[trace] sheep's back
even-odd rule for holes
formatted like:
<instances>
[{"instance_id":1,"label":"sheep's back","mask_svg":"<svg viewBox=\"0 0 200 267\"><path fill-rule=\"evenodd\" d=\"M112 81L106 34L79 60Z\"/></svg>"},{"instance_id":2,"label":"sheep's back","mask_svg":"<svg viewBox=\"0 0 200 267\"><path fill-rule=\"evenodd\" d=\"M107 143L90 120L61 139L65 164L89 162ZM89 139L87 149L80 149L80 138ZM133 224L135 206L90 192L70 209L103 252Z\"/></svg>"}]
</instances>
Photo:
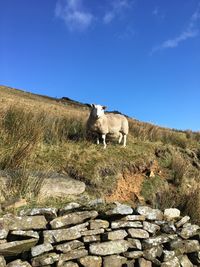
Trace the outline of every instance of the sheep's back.
<instances>
[{"instance_id":1,"label":"sheep's back","mask_svg":"<svg viewBox=\"0 0 200 267\"><path fill-rule=\"evenodd\" d=\"M114 134L118 132L121 132L127 135L129 130L128 121L126 117L120 114L108 113L107 112L106 116L108 124L109 132Z\"/></svg>"}]
</instances>

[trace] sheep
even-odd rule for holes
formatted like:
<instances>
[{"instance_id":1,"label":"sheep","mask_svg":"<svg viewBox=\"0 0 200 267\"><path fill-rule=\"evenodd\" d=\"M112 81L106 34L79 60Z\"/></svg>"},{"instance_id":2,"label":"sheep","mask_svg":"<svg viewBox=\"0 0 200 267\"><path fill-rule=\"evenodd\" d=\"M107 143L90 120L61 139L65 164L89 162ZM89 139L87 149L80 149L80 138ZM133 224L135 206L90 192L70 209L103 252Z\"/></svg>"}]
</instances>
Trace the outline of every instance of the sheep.
<instances>
[{"instance_id":1,"label":"sheep","mask_svg":"<svg viewBox=\"0 0 200 267\"><path fill-rule=\"evenodd\" d=\"M97 144L99 144L99 137L100 135L103 141L104 148L106 148L106 135L108 134L110 135L119 137L119 145L121 142L123 137L123 146L125 147L126 145L127 137L129 129L128 121L126 117L120 114L108 113L105 114L104 112L107 107L99 105L92 104L88 104L88 105L91 109L91 111L89 117L87 121L87 125L86 127L88 132L94 133L97 137Z\"/></svg>"}]
</instances>

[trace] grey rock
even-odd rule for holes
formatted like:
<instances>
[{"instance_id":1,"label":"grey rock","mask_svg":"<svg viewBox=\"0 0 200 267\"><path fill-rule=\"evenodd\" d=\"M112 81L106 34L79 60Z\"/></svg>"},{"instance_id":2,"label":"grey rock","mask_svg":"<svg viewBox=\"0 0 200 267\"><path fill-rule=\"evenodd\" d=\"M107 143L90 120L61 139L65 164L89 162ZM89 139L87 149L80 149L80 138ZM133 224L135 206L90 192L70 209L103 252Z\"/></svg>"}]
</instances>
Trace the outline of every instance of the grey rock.
<instances>
[{"instance_id":1,"label":"grey rock","mask_svg":"<svg viewBox=\"0 0 200 267\"><path fill-rule=\"evenodd\" d=\"M100 243L94 243L90 244L89 249L90 253L94 255L98 255L103 256L107 255L123 253L123 252L127 251L130 245L127 240L117 240L113 241L109 241Z\"/></svg>"},{"instance_id":2,"label":"grey rock","mask_svg":"<svg viewBox=\"0 0 200 267\"><path fill-rule=\"evenodd\" d=\"M31 248L31 253L33 257L38 256L46 252L49 252L53 250L53 246L49 243L43 243L45 244L41 244Z\"/></svg>"},{"instance_id":3,"label":"grey rock","mask_svg":"<svg viewBox=\"0 0 200 267\"><path fill-rule=\"evenodd\" d=\"M7 267L31 267L31 266L27 261L23 261L19 259L14 261L13 261L8 264L7 263Z\"/></svg>"},{"instance_id":4,"label":"grey rock","mask_svg":"<svg viewBox=\"0 0 200 267\"><path fill-rule=\"evenodd\" d=\"M8 242L7 241L6 239L1 239L0 242L0 244L4 244Z\"/></svg>"},{"instance_id":5,"label":"grey rock","mask_svg":"<svg viewBox=\"0 0 200 267\"><path fill-rule=\"evenodd\" d=\"M83 236L83 242L85 243L100 242L101 240L101 239L100 235L93 235L89 236Z\"/></svg>"},{"instance_id":6,"label":"grey rock","mask_svg":"<svg viewBox=\"0 0 200 267\"><path fill-rule=\"evenodd\" d=\"M142 228L142 223L139 221L113 221L111 224L111 228L113 229L124 228Z\"/></svg>"},{"instance_id":7,"label":"grey rock","mask_svg":"<svg viewBox=\"0 0 200 267\"><path fill-rule=\"evenodd\" d=\"M67 213L71 212L73 210L80 208L81 206L80 204L75 202L70 202L72 203L69 203L63 208L59 210L59 216L62 216L66 214Z\"/></svg>"},{"instance_id":8,"label":"grey rock","mask_svg":"<svg viewBox=\"0 0 200 267\"><path fill-rule=\"evenodd\" d=\"M141 258L143 255L143 251L131 251L123 253L124 256L128 258L135 259Z\"/></svg>"},{"instance_id":9,"label":"grey rock","mask_svg":"<svg viewBox=\"0 0 200 267\"><path fill-rule=\"evenodd\" d=\"M197 234L197 232L200 228L198 225L192 225L190 226L191 225L184 227L181 231L179 235L183 238L186 239L187 239Z\"/></svg>"},{"instance_id":10,"label":"grey rock","mask_svg":"<svg viewBox=\"0 0 200 267\"><path fill-rule=\"evenodd\" d=\"M21 216L31 216L40 215L44 215L47 220L51 220L57 217L57 213L58 209L56 208L35 208L31 209L27 209L27 210L25 209L21 210L19 214Z\"/></svg>"},{"instance_id":11,"label":"grey rock","mask_svg":"<svg viewBox=\"0 0 200 267\"><path fill-rule=\"evenodd\" d=\"M85 190L86 187L84 183L80 181L67 177L60 176L59 178L45 178L41 187L38 197L39 200L44 200L50 198L50 197L55 198L60 198L69 197L69 195L78 195L82 194Z\"/></svg>"},{"instance_id":12,"label":"grey rock","mask_svg":"<svg viewBox=\"0 0 200 267\"><path fill-rule=\"evenodd\" d=\"M44 216L27 216L21 217L15 216L11 214L6 214L8 215L4 215L2 219L1 217L1 222L3 226L5 229L14 230L31 230L46 229L47 222Z\"/></svg>"},{"instance_id":13,"label":"grey rock","mask_svg":"<svg viewBox=\"0 0 200 267\"><path fill-rule=\"evenodd\" d=\"M189 216L185 216L175 224L178 229L180 227L187 223L190 219L190 217Z\"/></svg>"},{"instance_id":14,"label":"grey rock","mask_svg":"<svg viewBox=\"0 0 200 267\"><path fill-rule=\"evenodd\" d=\"M164 234L154 237L150 237L150 238L143 241L142 244L143 248L146 249L156 246L157 246L161 244L166 243L172 240L177 239L177 235L171 235Z\"/></svg>"},{"instance_id":15,"label":"grey rock","mask_svg":"<svg viewBox=\"0 0 200 267\"><path fill-rule=\"evenodd\" d=\"M143 252L143 257L148 260L149 260L155 263L155 259L161 257L161 256L163 252L163 250L162 246L156 246L158 247L149 248L151 249L145 250Z\"/></svg>"},{"instance_id":16,"label":"grey rock","mask_svg":"<svg viewBox=\"0 0 200 267\"><path fill-rule=\"evenodd\" d=\"M78 259L80 258L88 255L88 251L85 249L77 249L64 253L66 254L61 254L60 257L60 261L67 261L71 260Z\"/></svg>"},{"instance_id":17,"label":"grey rock","mask_svg":"<svg viewBox=\"0 0 200 267\"><path fill-rule=\"evenodd\" d=\"M6 238L8 234L8 230L4 229L0 229L0 240L1 240ZM1 228L1 224L0 226ZM1 223L1 222L0 221L0 223Z\"/></svg>"},{"instance_id":18,"label":"grey rock","mask_svg":"<svg viewBox=\"0 0 200 267\"><path fill-rule=\"evenodd\" d=\"M162 211L161 211L157 209L153 209L147 206L139 206L138 208L137 206L137 211L140 215L144 215L148 220L161 220L163 219L163 215Z\"/></svg>"},{"instance_id":19,"label":"grey rock","mask_svg":"<svg viewBox=\"0 0 200 267\"><path fill-rule=\"evenodd\" d=\"M71 261L66 262L60 261L57 263L57 267L78 267L80 266L76 263Z\"/></svg>"},{"instance_id":20,"label":"grey rock","mask_svg":"<svg viewBox=\"0 0 200 267\"><path fill-rule=\"evenodd\" d=\"M58 245L56 246L56 250L62 252L62 253L66 253L72 250L79 248L84 248L84 243L78 240L72 240L74 241L67 242L63 244Z\"/></svg>"},{"instance_id":21,"label":"grey rock","mask_svg":"<svg viewBox=\"0 0 200 267\"><path fill-rule=\"evenodd\" d=\"M0 256L0 266L2 267L6 267L6 262L3 256Z\"/></svg>"},{"instance_id":22,"label":"grey rock","mask_svg":"<svg viewBox=\"0 0 200 267\"><path fill-rule=\"evenodd\" d=\"M115 202L116 207L113 208L113 209L106 212L106 215L126 215L131 214L133 213L133 209L129 206L124 204L118 203L120 202Z\"/></svg>"},{"instance_id":23,"label":"grey rock","mask_svg":"<svg viewBox=\"0 0 200 267\"><path fill-rule=\"evenodd\" d=\"M29 239L27 238L32 238L39 239L39 235L38 232L30 230L29 231L19 230L14 230L16 231L11 231L11 234L10 232L11 237L15 236L16 237L23 237Z\"/></svg>"},{"instance_id":24,"label":"grey rock","mask_svg":"<svg viewBox=\"0 0 200 267\"><path fill-rule=\"evenodd\" d=\"M85 230L81 231L81 235L84 236L96 235L104 233L105 229L97 229L93 230Z\"/></svg>"},{"instance_id":25,"label":"grey rock","mask_svg":"<svg viewBox=\"0 0 200 267\"><path fill-rule=\"evenodd\" d=\"M151 262L144 259L145 258L140 258L138 261L139 267L152 267L152 263Z\"/></svg>"},{"instance_id":26,"label":"grey rock","mask_svg":"<svg viewBox=\"0 0 200 267\"><path fill-rule=\"evenodd\" d=\"M161 267L180 267L180 265L179 261L177 257L174 257L172 260L165 262L161 264Z\"/></svg>"},{"instance_id":27,"label":"grey rock","mask_svg":"<svg viewBox=\"0 0 200 267\"><path fill-rule=\"evenodd\" d=\"M88 202L88 205L91 206L96 206L100 205L105 204L105 200L101 198L97 198L97 199L92 200Z\"/></svg>"},{"instance_id":28,"label":"grey rock","mask_svg":"<svg viewBox=\"0 0 200 267\"><path fill-rule=\"evenodd\" d=\"M126 216L120 220L131 221L144 221L145 220L145 216L143 215L128 215Z\"/></svg>"},{"instance_id":29,"label":"grey rock","mask_svg":"<svg viewBox=\"0 0 200 267\"><path fill-rule=\"evenodd\" d=\"M78 229L73 229L69 228L67 229L51 230L47 230L43 232L44 240L45 243L57 243L63 241L68 241L80 238L81 237L80 230Z\"/></svg>"},{"instance_id":30,"label":"grey rock","mask_svg":"<svg viewBox=\"0 0 200 267\"><path fill-rule=\"evenodd\" d=\"M178 256L180 263L181 267L193 267L193 265L191 261L189 259L187 255L183 255L179 257Z\"/></svg>"},{"instance_id":31,"label":"grey rock","mask_svg":"<svg viewBox=\"0 0 200 267\"><path fill-rule=\"evenodd\" d=\"M146 230L140 229L128 229L128 232L131 237L134 238L144 239L149 238L149 234Z\"/></svg>"},{"instance_id":32,"label":"grey rock","mask_svg":"<svg viewBox=\"0 0 200 267\"><path fill-rule=\"evenodd\" d=\"M164 212L164 216L167 221L170 221L176 219L180 217L180 210L175 208L168 208L170 209L165 209Z\"/></svg>"},{"instance_id":33,"label":"grey rock","mask_svg":"<svg viewBox=\"0 0 200 267\"><path fill-rule=\"evenodd\" d=\"M59 260L59 255L53 252L52 253L48 253L34 258L32 260L32 265L33 267L44 266L53 264Z\"/></svg>"},{"instance_id":34,"label":"grey rock","mask_svg":"<svg viewBox=\"0 0 200 267\"><path fill-rule=\"evenodd\" d=\"M170 243L170 247L172 250L176 250L176 254L178 254L191 253L200 251L200 245L198 241L199 240L185 240L177 239L179 240L171 241Z\"/></svg>"},{"instance_id":35,"label":"grey rock","mask_svg":"<svg viewBox=\"0 0 200 267\"><path fill-rule=\"evenodd\" d=\"M114 231L113 231L105 233L104 237L106 241L107 240L121 240L123 239L128 235L126 231L124 230L116 230Z\"/></svg>"},{"instance_id":36,"label":"grey rock","mask_svg":"<svg viewBox=\"0 0 200 267\"><path fill-rule=\"evenodd\" d=\"M57 267L79 267L78 263L72 261L62 262L64 261L60 261L57 263Z\"/></svg>"},{"instance_id":37,"label":"grey rock","mask_svg":"<svg viewBox=\"0 0 200 267\"><path fill-rule=\"evenodd\" d=\"M176 228L173 222L168 222L167 224L163 224L161 227L161 231L164 233L171 234L176 233Z\"/></svg>"},{"instance_id":38,"label":"grey rock","mask_svg":"<svg viewBox=\"0 0 200 267\"><path fill-rule=\"evenodd\" d=\"M173 251L163 250L163 260L164 262L169 261L170 261L176 256L175 251L171 250Z\"/></svg>"},{"instance_id":39,"label":"grey rock","mask_svg":"<svg viewBox=\"0 0 200 267\"><path fill-rule=\"evenodd\" d=\"M105 229L109 227L109 222L105 220L102 220L98 219L96 220L92 220L90 223L90 228L91 230L103 228Z\"/></svg>"},{"instance_id":40,"label":"grey rock","mask_svg":"<svg viewBox=\"0 0 200 267\"><path fill-rule=\"evenodd\" d=\"M147 231L152 234L154 234L160 230L160 226L156 224L145 221L143 223L143 229Z\"/></svg>"},{"instance_id":41,"label":"grey rock","mask_svg":"<svg viewBox=\"0 0 200 267\"><path fill-rule=\"evenodd\" d=\"M9 242L4 244L0 244L0 255L5 256L15 256L25 251L27 251L31 249L31 247L35 246L38 241L37 239L28 239L30 240L25 240Z\"/></svg>"},{"instance_id":42,"label":"grey rock","mask_svg":"<svg viewBox=\"0 0 200 267\"><path fill-rule=\"evenodd\" d=\"M98 216L98 212L93 210L94 211L86 211L76 212L64 215L65 216L59 217L51 221L50 224L52 228L52 229L56 229L71 225L75 225L83 222L87 219L93 219L97 217Z\"/></svg>"},{"instance_id":43,"label":"grey rock","mask_svg":"<svg viewBox=\"0 0 200 267\"><path fill-rule=\"evenodd\" d=\"M102 258L98 256L86 256L82 258L81 257L78 261L83 265L81 266L88 267L101 267L102 265Z\"/></svg>"},{"instance_id":44,"label":"grey rock","mask_svg":"<svg viewBox=\"0 0 200 267\"><path fill-rule=\"evenodd\" d=\"M110 255L112 256L107 256L103 258L103 266L106 267L120 267L127 262L127 259L124 257L117 255Z\"/></svg>"},{"instance_id":45,"label":"grey rock","mask_svg":"<svg viewBox=\"0 0 200 267\"><path fill-rule=\"evenodd\" d=\"M142 248L142 246L140 240L131 238L128 238L127 240L130 244L130 248L133 249L141 250Z\"/></svg>"}]
</instances>

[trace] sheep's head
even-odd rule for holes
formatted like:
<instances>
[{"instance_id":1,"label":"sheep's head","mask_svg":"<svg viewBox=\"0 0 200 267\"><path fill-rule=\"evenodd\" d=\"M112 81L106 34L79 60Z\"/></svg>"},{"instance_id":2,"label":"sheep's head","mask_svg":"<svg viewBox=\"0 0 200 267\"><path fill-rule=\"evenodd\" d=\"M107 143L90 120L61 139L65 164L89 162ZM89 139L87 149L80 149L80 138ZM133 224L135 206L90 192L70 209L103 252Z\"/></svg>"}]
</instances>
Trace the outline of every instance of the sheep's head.
<instances>
[{"instance_id":1,"label":"sheep's head","mask_svg":"<svg viewBox=\"0 0 200 267\"><path fill-rule=\"evenodd\" d=\"M104 115L104 110L107 108L104 106L92 104L90 105L89 105L92 109L91 108L91 113L93 117L97 119Z\"/></svg>"}]
</instances>

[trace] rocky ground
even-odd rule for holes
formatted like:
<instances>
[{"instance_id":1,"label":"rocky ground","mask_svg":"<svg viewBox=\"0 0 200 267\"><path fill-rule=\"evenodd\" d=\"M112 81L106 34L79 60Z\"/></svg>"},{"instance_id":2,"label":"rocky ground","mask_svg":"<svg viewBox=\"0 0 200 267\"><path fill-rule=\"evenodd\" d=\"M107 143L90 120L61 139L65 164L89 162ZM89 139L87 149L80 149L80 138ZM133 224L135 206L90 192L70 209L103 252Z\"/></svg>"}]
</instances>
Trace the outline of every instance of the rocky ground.
<instances>
[{"instance_id":1,"label":"rocky ground","mask_svg":"<svg viewBox=\"0 0 200 267\"><path fill-rule=\"evenodd\" d=\"M80 266L91 267L98 267L102 266L107 267L133 266L146 267L156 266L169 267L181 267L200 266L200 226L191 224L189 216L181 217L179 209L167 209L163 211L145 206L138 206L135 210L131 207L117 202L107 208L102 209L97 201L87 207L81 206L77 203L71 203L61 209L53 208L38 208L21 210L18 215L6 214L0 218L0 267L17 267L39 266L76 267Z\"/></svg>"}]
</instances>

